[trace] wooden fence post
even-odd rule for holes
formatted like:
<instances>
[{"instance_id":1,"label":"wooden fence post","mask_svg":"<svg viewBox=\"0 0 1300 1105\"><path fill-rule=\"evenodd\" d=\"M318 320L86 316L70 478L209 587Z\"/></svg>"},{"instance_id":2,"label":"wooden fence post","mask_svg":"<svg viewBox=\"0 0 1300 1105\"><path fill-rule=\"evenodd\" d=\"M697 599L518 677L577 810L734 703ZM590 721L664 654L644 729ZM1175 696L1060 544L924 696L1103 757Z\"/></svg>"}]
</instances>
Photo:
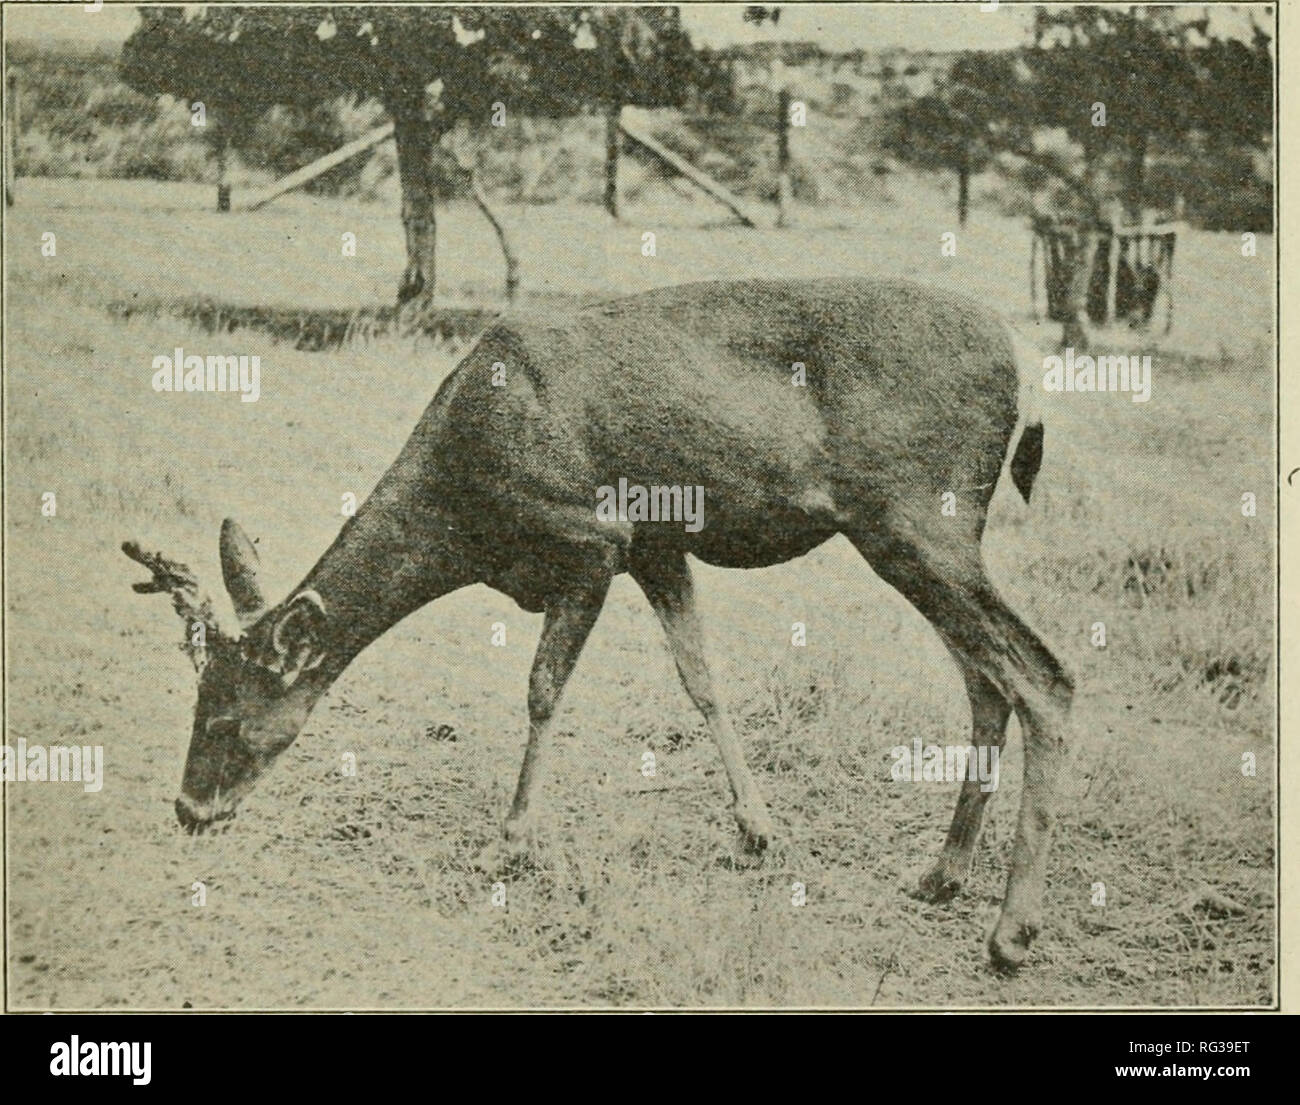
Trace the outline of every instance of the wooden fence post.
<instances>
[{"instance_id":1,"label":"wooden fence post","mask_svg":"<svg viewBox=\"0 0 1300 1105\"><path fill-rule=\"evenodd\" d=\"M622 135L647 151L734 213L745 226L754 227L759 225L758 217L747 210L745 202L739 197L657 141L647 131L640 129L639 125L629 121L626 111L618 126Z\"/></svg>"},{"instance_id":2,"label":"wooden fence post","mask_svg":"<svg viewBox=\"0 0 1300 1105\"><path fill-rule=\"evenodd\" d=\"M620 143L620 126L621 104L613 103L607 106L605 118L605 164L604 205L611 218L618 219L618 162Z\"/></svg>"},{"instance_id":3,"label":"wooden fence post","mask_svg":"<svg viewBox=\"0 0 1300 1105\"><path fill-rule=\"evenodd\" d=\"M776 226L781 227L787 225L792 198L792 187L790 173L790 157L789 142L791 97L788 87L782 87L778 93L777 148L777 213Z\"/></svg>"},{"instance_id":4,"label":"wooden fence post","mask_svg":"<svg viewBox=\"0 0 1300 1105\"><path fill-rule=\"evenodd\" d=\"M388 122L284 177L262 192L241 201L240 210L254 211L288 192L298 188L338 165L394 135L395 123ZM418 138L422 136L418 117L410 126L411 133ZM430 151L435 143L433 139L423 139L423 148ZM399 142L399 170L402 166L402 147Z\"/></svg>"},{"instance_id":5,"label":"wooden fence post","mask_svg":"<svg viewBox=\"0 0 1300 1105\"><path fill-rule=\"evenodd\" d=\"M17 72L11 71L7 74L4 121L4 198L6 206L13 206L15 201L16 167L16 156L20 126L19 119L19 98Z\"/></svg>"}]
</instances>

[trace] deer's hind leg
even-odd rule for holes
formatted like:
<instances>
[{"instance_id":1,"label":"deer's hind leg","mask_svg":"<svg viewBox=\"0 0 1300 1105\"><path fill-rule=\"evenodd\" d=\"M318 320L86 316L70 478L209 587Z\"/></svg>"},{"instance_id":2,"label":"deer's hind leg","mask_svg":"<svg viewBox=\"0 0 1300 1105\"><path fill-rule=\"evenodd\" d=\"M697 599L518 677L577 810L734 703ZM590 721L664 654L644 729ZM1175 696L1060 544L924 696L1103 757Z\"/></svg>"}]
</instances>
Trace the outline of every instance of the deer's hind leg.
<instances>
[{"instance_id":1,"label":"deer's hind leg","mask_svg":"<svg viewBox=\"0 0 1300 1105\"><path fill-rule=\"evenodd\" d=\"M1040 929L1049 843L1054 814L1056 780L1064 757L1069 710L1073 695L1073 683L1047 647L1003 602L985 577L977 542L943 531L941 520L924 529L896 513L884 527L879 523L850 536L876 572L899 591L932 623L946 643L1013 705L1024 735L1024 781L1010 872L1003 907L989 944L993 961L1001 967L1016 968L1027 958L1029 946Z\"/></svg>"},{"instance_id":2,"label":"deer's hind leg","mask_svg":"<svg viewBox=\"0 0 1300 1105\"><path fill-rule=\"evenodd\" d=\"M987 801L992 797L992 790L978 779L972 779L968 776L961 788L951 826L936 865L920 880L919 893L928 900L939 902L948 900L960 892L970 872ZM989 680L956 649L949 645L949 651L964 676L972 718L972 744L979 754L983 747L995 748L1000 755L1006 739L1006 731L1013 705Z\"/></svg>"},{"instance_id":3,"label":"deer's hind leg","mask_svg":"<svg viewBox=\"0 0 1300 1105\"><path fill-rule=\"evenodd\" d=\"M704 657L702 628L696 607L690 566L682 552L635 551L628 570L643 590L663 627L683 685L702 715L721 754L733 794L733 811L747 851L758 853L766 849L774 836L770 813L746 763L742 749L726 711L714 691L712 679Z\"/></svg>"}]
</instances>

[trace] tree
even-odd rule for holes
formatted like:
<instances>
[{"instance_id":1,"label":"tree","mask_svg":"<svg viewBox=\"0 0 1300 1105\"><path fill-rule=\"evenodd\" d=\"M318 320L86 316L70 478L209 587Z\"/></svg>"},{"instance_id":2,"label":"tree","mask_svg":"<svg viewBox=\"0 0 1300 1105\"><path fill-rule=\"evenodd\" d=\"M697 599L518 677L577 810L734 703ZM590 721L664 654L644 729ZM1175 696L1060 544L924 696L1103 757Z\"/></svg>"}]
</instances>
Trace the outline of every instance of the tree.
<instances>
[{"instance_id":1,"label":"tree","mask_svg":"<svg viewBox=\"0 0 1300 1105\"><path fill-rule=\"evenodd\" d=\"M616 101L651 106L677 105L704 80L707 61L693 51L675 7L633 8L500 6L484 7L301 7L269 6L204 6L195 13L179 8L140 8L142 23L123 46L120 68L124 81L138 90L204 102L213 122L213 145L237 144L243 128L274 104L305 109L346 93L380 100L394 124L408 262L398 291L398 303L429 304L435 285L436 202L439 176L434 164L441 138L459 123L486 127L493 114L560 116L601 109Z\"/></svg>"},{"instance_id":2,"label":"tree","mask_svg":"<svg viewBox=\"0 0 1300 1105\"><path fill-rule=\"evenodd\" d=\"M989 165L989 154L976 121L941 95L926 94L916 98L900 97L883 115L878 140L880 147L898 160L925 170L954 172L958 179L958 220L961 227L966 224L969 207L969 184L972 173L983 171Z\"/></svg>"},{"instance_id":3,"label":"tree","mask_svg":"<svg viewBox=\"0 0 1300 1105\"><path fill-rule=\"evenodd\" d=\"M1256 25L1250 43L1210 36L1208 18L1189 19L1186 8L1161 7L1103 8L1037 8L1030 44L1001 54L963 53L929 95L896 104L887 117L885 141L896 155L924 167L957 170L973 162L993 161L1008 175L1054 186L1060 216L1078 227L1066 338L1076 345L1084 341L1082 313L1097 230L1116 199L1136 218L1145 206L1145 168L1152 145L1175 150L1195 131L1208 141L1262 147L1270 140L1272 129L1272 61L1269 36Z\"/></svg>"}]
</instances>

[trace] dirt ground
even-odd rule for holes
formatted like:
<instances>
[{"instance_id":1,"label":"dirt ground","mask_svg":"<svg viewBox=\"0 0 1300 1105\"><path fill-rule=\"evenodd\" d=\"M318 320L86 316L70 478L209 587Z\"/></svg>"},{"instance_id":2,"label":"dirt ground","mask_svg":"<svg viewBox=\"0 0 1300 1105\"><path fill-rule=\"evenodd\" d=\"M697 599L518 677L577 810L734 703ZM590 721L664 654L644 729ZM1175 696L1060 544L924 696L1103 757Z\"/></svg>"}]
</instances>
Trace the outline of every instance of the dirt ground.
<instances>
[{"instance_id":1,"label":"dirt ground","mask_svg":"<svg viewBox=\"0 0 1300 1105\"><path fill-rule=\"evenodd\" d=\"M1046 397L1047 456L1031 508L1000 489L984 545L992 579L1078 676L1078 709L1040 941L1021 975L1003 979L986 966L984 943L1002 895L1019 797L1020 741L1013 730L970 888L952 904L926 905L907 893L941 846L957 788L890 780L893 745L964 742L969 720L959 677L927 624L839 539L788 565L745 573L696 567L712 662L783 837L761 866L738 867L721 764L675 675L652 611L630 581L618 579L562 703L543 856L504 881L504 905L474 858L498 836L524 745L526 679L541 620L482 586L451 595L396 626L348 670L224 835L185 837L173 818L195 686L167 600L130 591L142 574L117 548L131 535L193 565L218 591L217 528L231 514L259 541L268 593L284 594L335 536L346 491L362 498L390 462L459 351L395 338L308 354L251 332L212 336L165 317L110 318L109 301L204 295L229 302L331 306L386 301L400 269L401 229L393 210L294 197L251 217L209 214L210 190L121 183L25 181L5 223L5 742L103 745L107 781L94 795L73 784L6 784L7 1000L11 1009L324 1009L571 1006L1261 1006L1274 1000L1274 539L1272 241L1244 259L1236 235L1189 234L1179 245L1178 316L1168 341L1113 334L1118 349L1156 352L1151 402L1107 395ZM965 289L1026 322L1026 231L979 210L954 259L939 255L951 202L918 186L884 207L809 216L804 226L772 233L700 224L700 211L636 211L616 227L586 208L512 210L530 293L549 295L621 291L718 275L900 274ZM151 358L174 349L262 356L262 399L154 394ZM493 303L501 276L489 229L459 206L443 218L441 271L448 300ZM645 228L658 232L658 258L638 253ZM358 258L340 257L342 232L358 233ZM807 647L790 646L793 621L808 624ZM57 258L41 257L44 231L57 233ZM1258 516L1242 517L1242 493L1257 495ZM494 622L507 625L507 646L491 646Z\"/></svg>"}]
</instances>

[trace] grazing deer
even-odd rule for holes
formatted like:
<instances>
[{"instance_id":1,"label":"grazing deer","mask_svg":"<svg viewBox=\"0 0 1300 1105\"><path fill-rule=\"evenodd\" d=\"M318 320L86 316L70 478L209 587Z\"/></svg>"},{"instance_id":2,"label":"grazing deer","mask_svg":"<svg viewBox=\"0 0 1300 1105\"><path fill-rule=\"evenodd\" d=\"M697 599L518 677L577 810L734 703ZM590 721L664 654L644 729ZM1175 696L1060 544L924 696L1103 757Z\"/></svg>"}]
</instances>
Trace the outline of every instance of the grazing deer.
<instances>
[{"instance_id":1,"label":"grazing deer","mask_svg":"<svg viewBox=\"0 0 1300 1105\"><path fill-rule=\"evenodd\" d=\"M773 835L770 816L706 666L687 553L718 566L752 568L789 561L840 533L932 623L961 671L969 697L975 745L1001 747L1013 708L1024 732L1024 788L1005 902L989 946L998 965L1019 966L1038 930L1056 782L1073 687L1057 660L996 594L985 575L979 550L987 509L1004 464L1026 501L1041 459L1042 428L1020 411L1017 360L1007 327L969 300L906 283L829 280L696 283L608 301L562 315L518 316L493 325L441 385L397 459L305 579L274 608L261 595L254 548L233 520L223 523L220 546L224 580L239 620L239 637L224 635L189 569L127 542L123 550L154 573L137 591L168 591L187 626L187 646L200 672L198 700L177 815L190 832L227 817L274 757L295 739L318 700L360 651L411 612L457 588L483 581L545 618L528 688L529 733L506 839L526 840L546 760L554 709L617 572L630 572L659 616L686 692L703 714L725 766L744 843L761 852ZM596 491L624 479L640 485L701 485L708 496L708 523L696 533L670 523L598 519ZM988 794L974 781L964 783L939 863L921 880L921 893L939 901L955 894L968 874ZM956 515L940 510L945 491L956 496ZM795 362L805 365L805 386L795 386Z\"/></svg>"}]
</instances>

